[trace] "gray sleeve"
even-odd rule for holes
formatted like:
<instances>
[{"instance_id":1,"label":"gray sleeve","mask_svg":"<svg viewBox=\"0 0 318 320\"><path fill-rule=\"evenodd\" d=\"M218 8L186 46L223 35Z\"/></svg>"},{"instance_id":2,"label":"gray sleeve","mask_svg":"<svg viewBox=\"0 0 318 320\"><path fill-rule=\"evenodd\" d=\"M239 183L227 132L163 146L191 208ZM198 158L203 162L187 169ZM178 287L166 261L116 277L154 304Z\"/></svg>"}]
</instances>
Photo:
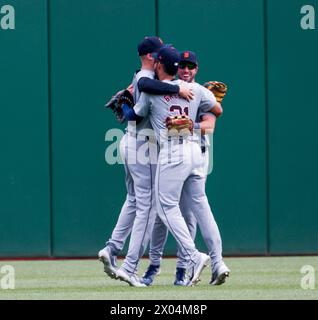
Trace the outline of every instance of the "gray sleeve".
<instances>
[{"instance_id":1,"label":"gray sleeve","mask_svg":"<svg viewBox=\"0 0 318 320\"><path fill-rule=\"evenodd\" d=\"M202 113L208 112L216 105L217 101L213 93L207 89L202 86L201 85L202 94L201 98L200 107L199 105L200 111L198 112L204 112Z\"/></svg>"},{"instance_id":2,"label":"gray sleeve","mask_svg":"<svg viewBox=\"0 0 318 320\"><path fill-rule=\"evenodd\" d=\"M134 109L135 113L139 116L144 117L148 115L150 109L149 96L149 95L143 92L142 92L139 98L137 103L135 104Z\"/></svg>"}]
</instances>

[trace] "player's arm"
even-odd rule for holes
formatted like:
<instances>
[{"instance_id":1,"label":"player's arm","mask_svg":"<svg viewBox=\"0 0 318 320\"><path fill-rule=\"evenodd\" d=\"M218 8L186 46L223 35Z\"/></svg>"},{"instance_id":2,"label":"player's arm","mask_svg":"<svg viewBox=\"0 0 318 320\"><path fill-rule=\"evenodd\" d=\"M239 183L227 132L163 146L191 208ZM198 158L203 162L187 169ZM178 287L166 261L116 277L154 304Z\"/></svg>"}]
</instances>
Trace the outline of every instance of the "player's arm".
<instances>
[{"instance_id":1,"label":"player's arm","mask_svg":"<svg viewBox=\"0 0 318 320\"><path fill-rule=\"evenodd\" d=\"M216 118L222 114L223 110L221 104L217 102L217 101L213 93L204 87L200 85L201 93L201 98L198 113L200 115L206 113L212 113Z\"/></svg>"},{"instance_id":2,"label":"player's arm","mask_svg":"<svg viewBox=\"0 0 318 320\"><path fill-rule=\"evenodd\" d=\"M123 104L122 109L124 116L125 120L128 121L136 121L138 123L144 118L140 116L139 116L135 113L134 109L130 107L126 104Z\"/></svg>"},{"instance_id":3,"label":"player's arm","mask_svg":"<svg viewBox=\"0 0 318 320\"><path fill-rule=\"evenodd\" d=\"M220 117L223 113L223 109L221 104L218 101L213 108L212 107L211 111L215 116L216 118Z\"/></svg>"},{"instance_id":4,"label":"player's arm","mask_svg":"<svg viewBox=\"0 0 318 320\"><path fill-rule=\"evenodd\" d=\"M174 85L160 81L156 79L152 79L147 77L143 77L141 78L140 78L137 84L140 92L144 92L149 94L158 95L169 95L178 94L184 98L188 100L193 99L193 94L192 90L188 88L184 85Z\"/></svg>"},{"instance_id":5,"label":"player's arm","mask_svg":"<svg viewBox=\"0 0 318 320\"><path fill-rule=\"evenodd\" d=\"M143 93L141 93L141 94L138 101L134 106L133 103L133 99L131 95L131 93L129 99L125 96L121 99L124 101L122 105L122 112L125 119L125 120L130 121L134 121L139 122L148 114L149 110L148 105L149 99L147 94ZM125 92L127 91L126 89Z\"/></svg>"},{"instance_id":6,"label":"player's arm","mask_svg":"<svg viewBox=\"0 0 318 320\"><path fill-rule=\"evenodd\" d=\"M195 123L194 125L194 129L201 129L201 133L204 134L208 134L213 132L215 127L215 124L216 116L211 112L215 107L217 103L216 99L212 92L211 92L202 86L200 86L201 90L201 98L198 110L198 117L201 121L199 123Z\"/></svg>"},{"instance_id":7,"label":"player's arm","mask_svg":"<svg viewBox=\"0 0 318 320\"><path fill-rule=\"evenodd\" d=\"M214 109L217 103L215 96L210 91L205 88L201 86L201 97L198 112L199 115L210 112Z\"/></svg>"},{"instance_id":8,"label":"player's arm","mask_svg":"<svg viewBox=\"0 0 318 320\"><path fill-rule=\"evenodd\" d=\"M216 118L220 117L223 113L223 109L221 103L219 103L214 95L211 91L204 87L202 87L203 91L203 98L204 102L206 99L211 99L213 106L210 111L211 112L216 116Z\"/></svg>"},{"instance_id":9,"label":"player's arm","mask_svg":"<svg viewBox=\"0 0 318 320\"><path fill-rule=\"evenodd\" d=\"M127 88L127 89L131 94L132 96L133 94L134 89L133 88L133 84L131 83Z\"/></svg>"},{"instance_id":10,"label":"player's arm","mask_svg":"<svg viewBox=\"0 0 318 320\"><path fill-rule=\"evenodd\" d=\"M214 132L216 122L216 118L214 114L210 112L209 112L201 115L200 118L201 121L194 124L194 129L199 130L201 130L201 134L203 135L210 134Z\"/></svg>"}]
</instances>

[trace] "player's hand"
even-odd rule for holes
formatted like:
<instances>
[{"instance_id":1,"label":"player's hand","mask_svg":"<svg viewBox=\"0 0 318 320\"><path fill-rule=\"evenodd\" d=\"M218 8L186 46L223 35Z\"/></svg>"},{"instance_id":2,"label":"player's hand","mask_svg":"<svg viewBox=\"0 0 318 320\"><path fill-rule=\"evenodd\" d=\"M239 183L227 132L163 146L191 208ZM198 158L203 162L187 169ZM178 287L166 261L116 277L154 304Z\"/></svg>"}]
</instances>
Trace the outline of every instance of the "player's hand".
<instances>
[{"instance_id":1,"label":"player's hand","mask_svg":"<svg viewBox=\"0 0 318 320\"><path fill-rule=\"evenodd\" d=\"M192 89L189 89L186 85L181 83L179 87L180 87L179 94L180 96L189 101L190 100L192 100L194 96Z\"/></svg>"}]
</instances>

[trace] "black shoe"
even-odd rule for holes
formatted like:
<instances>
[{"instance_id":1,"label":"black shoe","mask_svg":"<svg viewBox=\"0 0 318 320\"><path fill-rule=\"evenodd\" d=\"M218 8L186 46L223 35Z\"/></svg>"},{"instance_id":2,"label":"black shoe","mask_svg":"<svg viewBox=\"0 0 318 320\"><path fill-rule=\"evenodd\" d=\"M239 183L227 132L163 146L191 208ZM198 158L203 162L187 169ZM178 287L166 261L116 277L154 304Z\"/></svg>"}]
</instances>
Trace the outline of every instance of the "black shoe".
<instances>
[{"instance_id":1,"label":"black shoe","mask_svg":"<svg viewBox=\"0 0 318 320\"><path fill-rule=\"evenodd\" d=\"M174 285L181 286L187 286L188 281L186 277L186 269L182 268L176 268L176 276L175 278Z\"/></svg>"},{"instance_id":2,"label":"black shoe","mask_svg":"<svg viewBox=\"0 0 318 320\"><path fill-rule=\"evenodd\" d=\"M147 270L143 276L141 280L141 283L143 283L148 286L150 286L153 282L154 278L160 271L160 265L149 265Z\"/></svg>"}]
</instances>

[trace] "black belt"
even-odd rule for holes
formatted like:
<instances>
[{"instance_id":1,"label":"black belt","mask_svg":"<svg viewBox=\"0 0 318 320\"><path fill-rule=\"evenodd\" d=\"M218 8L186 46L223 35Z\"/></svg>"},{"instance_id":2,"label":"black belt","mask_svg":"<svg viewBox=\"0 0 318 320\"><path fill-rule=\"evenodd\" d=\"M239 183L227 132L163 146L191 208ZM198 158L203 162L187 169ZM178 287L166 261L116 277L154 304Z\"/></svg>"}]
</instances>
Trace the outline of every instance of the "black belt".
<instances>
[{"instance_id":1,"label":"black belt","mask_svg":"<svg viewBox=\"0 0 318 320\"><path fill-rule=\"evenodd\" d=\"M204 153L206 152L206 147L205 146L201 146L201 152Z\"/></svg>"}]
</instances>

